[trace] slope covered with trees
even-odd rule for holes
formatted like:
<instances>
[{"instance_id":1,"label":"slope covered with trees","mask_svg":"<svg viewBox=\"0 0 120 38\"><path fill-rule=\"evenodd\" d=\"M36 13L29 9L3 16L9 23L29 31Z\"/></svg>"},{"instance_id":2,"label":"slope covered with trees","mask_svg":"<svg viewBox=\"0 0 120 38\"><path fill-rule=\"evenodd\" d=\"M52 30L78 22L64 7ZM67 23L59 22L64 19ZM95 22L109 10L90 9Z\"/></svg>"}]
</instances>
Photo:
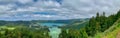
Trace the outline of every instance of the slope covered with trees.
<instances>
[{"instance_id":1,"label":"slope covered with trees","mask_svg":"<svg viewBox=\"0 0 120 38\"><path fill-rule=\"evenodd\" d=\"M118 19L119 17L120 19L120 11L118 11L117 14L114 14L107 17L106 18L105 13L104 11L102 15L99 15L99 13L96 14L96 17L92 17L89 21L89 22L86 26L86 31L89 36L93 36L97 33L99 32L103 32L114 24Z\"/></svg>"},{"instance_id":2,"label":"slope covered with trees","mask_svg":"<svg viewBox=\"0 0 120 38\"><path fill-rule=\"evenodd\" d=\"M96 34L101 33L105 31L112 26L113 26L113 25L120 17L120 11L118 11L117 14L113 14L107 17L105 14L105 12L102 13L104 14L100 14L98 13L97 12L96 17L89 18L91 19L89 21L84 28L80 28L80 30L72 29L63 29L61 34L58 36L61 38L85 38L94 37L95 35Z\"/></svg>"},{"instance_id":3,"label":"slope covered with trees","mask_svg":"<svg viewBox=\"0 0 120 38\"><path fill-rule=\"evenodd\" d=\"M94 37L95 38L120 38L120 19L116 21L110 28L105 31L101 33L97 33Z\"/></svg>"}]
</instances>

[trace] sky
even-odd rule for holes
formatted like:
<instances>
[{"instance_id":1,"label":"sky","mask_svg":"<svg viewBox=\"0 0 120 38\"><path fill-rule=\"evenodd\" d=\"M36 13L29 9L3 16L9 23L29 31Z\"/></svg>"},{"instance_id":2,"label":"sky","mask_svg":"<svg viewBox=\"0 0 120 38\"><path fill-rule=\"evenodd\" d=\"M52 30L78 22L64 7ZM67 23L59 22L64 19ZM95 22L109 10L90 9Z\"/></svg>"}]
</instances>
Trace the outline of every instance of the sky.
<instances>
[{"instance_id":1,"label":"sky","mask_svg":"<svg viewBox=\"0 0 120 38\"><path fill-rule=\"evenodd\" d=\"M106 14L106 16L108 16L112 14L116 14L116 13L120 8L120 0L0 0L0 20L57 20L72 19L87 18L89 18L96 15L96 14L98 11L101 15L104 11Z\"/></svg>"}]
</instances>

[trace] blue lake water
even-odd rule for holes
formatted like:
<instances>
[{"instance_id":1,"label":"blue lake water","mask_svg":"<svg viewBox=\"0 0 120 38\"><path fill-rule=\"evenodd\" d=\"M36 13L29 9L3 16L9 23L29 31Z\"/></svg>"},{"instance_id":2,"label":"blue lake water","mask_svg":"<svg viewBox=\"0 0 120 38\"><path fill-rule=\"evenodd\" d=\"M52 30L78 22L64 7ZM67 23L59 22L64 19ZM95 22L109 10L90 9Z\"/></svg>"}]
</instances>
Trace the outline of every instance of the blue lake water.
<instances>
[{"instance_id":1,"label":"blue lake water","mask_svg":"<svg viewBox=\"0 0 120 38\"><path fill-rule=\"evenodd\" d=\"M62 26L66 24L60 23L40 23L41 26L46 26L51 27L58 26Z\"/></svg>"},{"instance_id":2,"label":"blue lake water","mask_svg":"<svg viewBox=\"0 0 120 38\"><path fill-rule=\"evenodd\" d=\"M49 35L53 38L58 38L60 33L61 33L61 28L56 27L58 26L62 26L66 24L63 23L40 23L41 26L53 27L48 29L50 30Z\"/></svg>"},{"instance_id":3,"label":"blue lake water","mask_svg":"<svg viewBox=\"0 0 120 38\"><path fill-rule=\"evenodd\" d=\"M59 34L61 33L61 28L53 27L54 28L49 28L50 31L49 34L52 38L59 38Z\"/></svg>"}]
</instances>

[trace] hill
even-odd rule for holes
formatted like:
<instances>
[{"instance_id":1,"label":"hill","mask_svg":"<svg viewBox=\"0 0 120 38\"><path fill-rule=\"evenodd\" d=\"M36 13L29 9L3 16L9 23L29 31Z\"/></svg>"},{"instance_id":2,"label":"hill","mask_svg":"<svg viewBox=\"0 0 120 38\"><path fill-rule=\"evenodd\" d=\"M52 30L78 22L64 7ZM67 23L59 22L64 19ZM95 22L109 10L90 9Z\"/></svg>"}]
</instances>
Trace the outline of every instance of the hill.
<instances>
[{"instance_id":1,"label":"hill","mask_svg":"<svg viewBox=\"0 0 120 38\"><path fill-rule=\"evenodd\" d=\"M85 28L85 27L89 20L87 18L86 20L76 21L78 22L74 21L70 24L65 25L60 28L69 29L78 29L79 30L81 28Z\"/></svg>"},{"instance_id":2,"label":"hill","mask_svg":"<svg viewBox=\"0 0 120 38\"><path fill-rule=\"evenodd\" d=\"M77 22L81 22L85 20L90 20L87 18L85 19L74 19L62 20L37 20L25 21L20 20L18 21L10 21L0 20L0 26L4 26L8 24L18 25L22 25L21 24L25 26L28 26L32 24L41 23L58 23L71 24Z\"/></svg>"},{"instance_id":3,"label":"hill","mask_svg":"<svg viewBox=\"0 0 120 38\"><path fill-rule=\"evenodd\" d=\"M94 38L120 38L119 35L120 37L120 19L118 19L111 27L104 32L102 33L97 33Z\"/></svg>"}]
</instances>

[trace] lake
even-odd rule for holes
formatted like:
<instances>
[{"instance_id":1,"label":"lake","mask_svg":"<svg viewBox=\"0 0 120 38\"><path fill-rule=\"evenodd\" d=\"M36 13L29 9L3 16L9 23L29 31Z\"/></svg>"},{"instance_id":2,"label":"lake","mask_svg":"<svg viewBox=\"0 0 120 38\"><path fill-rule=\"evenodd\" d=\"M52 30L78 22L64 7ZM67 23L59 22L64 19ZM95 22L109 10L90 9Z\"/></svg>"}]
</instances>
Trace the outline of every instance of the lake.
<instances>
[{"instance_id":1,"label":"lake","mask_svg":"<svg viewBox=\"0 0 120 38\"><path fill-rule=\"evenodd\" d=\"M55 27L49 28L50 31L49 34L52 38L59 38L59 34L61 33L61 28Z\"/></svg>"},{"instance_id":2,"label":"lake","mask_svg":"<svg viewBox=\"0 0 120 38\"><path fill-rule=\"evenodd\" d=\"M51 27L62 26L66 24L63 23L40 23L41 26L46 26Z\"/></svg>"},{"instance_id":3,"label":"lake","mask_svg":"<svg viewBox=\"0 0 120 38\"><path fill-rule=\"evenodd\" d=\"M49 35L53 38L59 38L59 34L61 33L61 28L56 27L58 26L62 26L66 24L63 23L40 23L41 27L42 26L52 27L48 29L50 30Z\"/></svg>"}]
</instances>

